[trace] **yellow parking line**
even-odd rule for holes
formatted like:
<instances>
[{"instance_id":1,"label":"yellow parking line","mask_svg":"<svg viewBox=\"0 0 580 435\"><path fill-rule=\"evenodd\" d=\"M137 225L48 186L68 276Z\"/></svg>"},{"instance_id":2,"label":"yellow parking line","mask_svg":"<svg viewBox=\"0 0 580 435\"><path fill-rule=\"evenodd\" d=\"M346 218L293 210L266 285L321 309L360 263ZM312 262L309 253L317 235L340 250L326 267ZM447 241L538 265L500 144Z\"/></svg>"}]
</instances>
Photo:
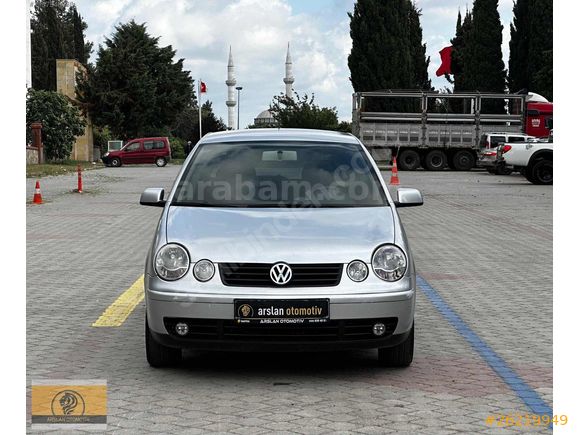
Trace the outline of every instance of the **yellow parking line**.
<instances>
[{"instance_id":1,"label":"yellow parking line","mask_svg":"<svg viewBox=\"0 0 580 435\"><path fill-rule=\"evenodd\" d=\"M136 307L144 298L144 277L143 275L137 279L134 284L116 299L91 326L95 327L116 327L121 326Z\"/></svg>"}]
</instances>

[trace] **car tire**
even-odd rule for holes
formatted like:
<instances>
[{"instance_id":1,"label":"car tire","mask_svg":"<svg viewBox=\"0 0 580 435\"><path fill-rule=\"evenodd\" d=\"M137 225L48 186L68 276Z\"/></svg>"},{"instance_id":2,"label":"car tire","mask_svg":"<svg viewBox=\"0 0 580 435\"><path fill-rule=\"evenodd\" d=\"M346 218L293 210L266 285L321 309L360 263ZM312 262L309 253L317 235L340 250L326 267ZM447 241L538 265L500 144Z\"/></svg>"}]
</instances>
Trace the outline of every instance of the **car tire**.
<instances>
[{"instance_id":1,"label":"car tire","mask_svg":"<svg viewBox=\"0 0 580 435\"><path fill-rule=\"evenodd\" d=\"M529 180L534 184L539 185L553 185L553 162L549 160L541 159L533 164L530 171L530 176Z\"/></svg>"},{"instance_id":2,"label":"car tire","mask_svg":"<svg viewBox=\"0 0 580 435\"><path fill-rule=\"evenodd\" d=\"M118 167L122 166L122 163L120 159L116 157L111 159L110 164L111 167Z\"/></svg>"},{"instance_id":3,"label":"car tire","mask_svg":"<svg viewBox=\"0 0 580 435\"><path fill-rule=\"evenodd\" d=\"M455 170L460 171L468 171L472 169L475 165L475 159L474 155L470 151L464 150L459 150L454 153L452 158L450 162L450 166Z\"/></svg>"},{"instance_id":4,"label":"car tire","mask_svg":"<svg viewBox=\"0 0 580 435\"><path fill-rule=\"evenodd\" d=\"M157 159L156 157L155 164L159 167L163 167L167 164L167 160L163 157L158 157Z\"/></svg>"},{"instance_id":5,"label":"car tire","mask_svg":"<svg viewBox=\"0 0 580 435\"><path fill-rule=\"evenodd\" d=\"M412 171L418 169L420 166L421 162L419 153L417 151L410 149L406 149L408 150L403 150L400 154L397 159L398 169L405 171Z\"/></svg>"},{"instance_id":6,"label":"car tire","mask_svg":"<svg viewBox=\"0 0 580 435\"><path fill-rule=\"evenodd\" d=\"M447 165L447 160L446 156L444 152L440 150L433 150L426 154L424 161L424 165L425 169L432 171L442 171Z\"/></svg>"},{"instance_id":7,"label":"car tire","mask_svg":"<svg viewBox=\"0 0 580 435\"><path fill-rule=\"evenodd\" d=\"M156 368L167 367L175 365L181 361L182 355L181 349L168 347L156 342L153 337L148 326L148 322L146 317L145 327L146 355L149 365Z\"/></svg>"},{"instance_id":8,"label":"car tire","mask_svg":"<svg viewBox=\"0 0 580 435\"><path fill-rule=\"evenodd\" d=\"M414 344L414 323L407 338L401 343L393 347L385 348L378 348L378 357L379 365L383 367L407 367L413 362Z\"/></svg>"}]
</instances>

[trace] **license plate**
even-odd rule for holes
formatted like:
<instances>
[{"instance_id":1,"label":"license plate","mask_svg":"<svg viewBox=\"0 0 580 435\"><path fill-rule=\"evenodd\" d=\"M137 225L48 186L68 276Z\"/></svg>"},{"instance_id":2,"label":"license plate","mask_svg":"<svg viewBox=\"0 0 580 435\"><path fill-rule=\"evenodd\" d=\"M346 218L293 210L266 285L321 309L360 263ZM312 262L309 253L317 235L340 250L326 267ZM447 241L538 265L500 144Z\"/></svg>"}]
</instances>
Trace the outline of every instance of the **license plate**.
<instances>
[{"instance_id":1,"label":"license plate","mask_svg":"<svg viewBox=\"0 0 580 435\"><path fill-rule=\"evenodd\" d=\"M329 318L329 299L317 299L299 300L293 299L291 300L234 300L234 318L240 323L273 324L288 324L323 323L327 322Z\"/></svg>"}]
</instances>

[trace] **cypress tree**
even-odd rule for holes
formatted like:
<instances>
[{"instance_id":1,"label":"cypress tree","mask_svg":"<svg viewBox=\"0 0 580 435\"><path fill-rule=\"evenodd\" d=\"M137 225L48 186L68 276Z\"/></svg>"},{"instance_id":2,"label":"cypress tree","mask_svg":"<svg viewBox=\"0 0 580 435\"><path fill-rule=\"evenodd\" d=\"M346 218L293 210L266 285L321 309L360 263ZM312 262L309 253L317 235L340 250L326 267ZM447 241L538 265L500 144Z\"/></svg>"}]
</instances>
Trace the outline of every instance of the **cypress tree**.
<instances>
[{"instance_id":1,"label":"cypress tree","mask_svg":"<svg viewBox=\"0 0 580 435\"><path fill-rule=\"evenodd\" d=\"M421 10L419 10L414 2L410 8L409 23L410 21L410 40L413 71L413 80L412 87L424 90L432 90L431 81L428 74L428 69L431 58L426 56L426 44L423 43L423 35L420 23Z\"/></svg>"},{"instance_id":2,"label":"cypress tree","mask_svg":"<svg viewBox=\"0 0 580 435\"><path fill-rule=\"evenodd\" d=\"M529 45L528 70L528 76L530 83L529 90L540 94L551 101L553 98L553 5L552 0L532 0L530 4Z\"/></svg>"},{"instance_id":3,"label":"cypress tree","mask_svg":"<svg viewBox=\"0 0 580 435\"><path fill-rule=\"evenodd\" d=\"M466 83L473 91L505 93L506 83L506 73L502 55L502 32L503 28L498 11L498 0L474 0L472 15L472 29L467 31L465 38L466 52L463 61L464 74L466 79Z\"/></svg>"},{"instance_id":4,"label":"cypress tree","mask_svg":"<svg viewBox=\"0 0 580 435\"><path fill-rule=\"evenodd\" d=\"M516 92L522 89L529 89L530 87L528 60L529 60L529 39L530 29L529 25L530 17L529 0L517 0L514 4L513 11L514 16L513 21L510 25L510 41L509 45L510 49L508 83L511 92Z\"/></svg>"},{"instance_id":5,"label":"cypress tree","mask_svg":"<svg viewBox=\"0 0 580 435\"><path fill-rule=\"evenodd\" d=\"M82 63L86 64L92 50L92 43L84 43L84 30L88 27L78 13L75 6L71 4L66 0L35 0L31 20L31 55L32 87L36 89L56 90L56 59L77 59ZM84 46L84 50L79 47Z\"/></svg>"}]
</instances>

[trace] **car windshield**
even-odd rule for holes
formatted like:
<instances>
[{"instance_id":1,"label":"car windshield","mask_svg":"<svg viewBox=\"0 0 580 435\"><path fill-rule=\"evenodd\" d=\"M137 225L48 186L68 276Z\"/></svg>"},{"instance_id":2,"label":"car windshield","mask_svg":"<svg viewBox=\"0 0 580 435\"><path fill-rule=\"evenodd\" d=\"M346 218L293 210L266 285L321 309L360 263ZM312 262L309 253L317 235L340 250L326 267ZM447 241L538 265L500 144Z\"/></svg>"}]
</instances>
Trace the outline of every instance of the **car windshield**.
<instances>
[{"instance_id":1,"label":"car windshield","mask_svg":"<svg viewBox=\"0 0 580 435\"><path fill-rule=\"evenodd\" d=\"M366 207L387 205L387 199L376 174L362 148L358 144L336 143L303 143L290 142L262 143L212 143L199 146L179 182L171 205L227 207Z\"/></svg>"}]
</instances>

